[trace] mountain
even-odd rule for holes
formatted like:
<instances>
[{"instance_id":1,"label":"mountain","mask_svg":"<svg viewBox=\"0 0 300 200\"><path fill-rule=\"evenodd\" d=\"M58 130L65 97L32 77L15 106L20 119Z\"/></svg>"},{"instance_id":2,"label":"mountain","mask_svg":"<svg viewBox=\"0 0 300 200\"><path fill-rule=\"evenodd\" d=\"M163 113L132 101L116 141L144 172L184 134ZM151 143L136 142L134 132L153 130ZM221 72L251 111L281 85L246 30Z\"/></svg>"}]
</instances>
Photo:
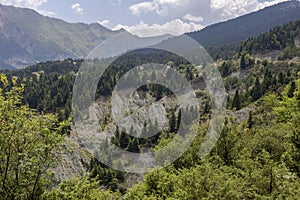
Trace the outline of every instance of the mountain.
<instances>
[{"instance_id":1,"label":"mountain","mask_svg":"<svg viewBox=\"0 0 300 200\"><path fill-rule=\"evenodd\" d=\"M98 24L68 23L58 19L43 16L30 9L18 8L11 6L6 6L0 5L0 63L3 68L10 68L14 67L19 68L27 66L36 62L47 60L55 60L70 57L83 57L94 47L100 42L116 33Z\"/></svg>"},{"instance_id":2,"label":"mountain","mask_svg":"<svg viewBox=\"0 0 300 200\"><path fill-rule=\"evenodd\" d=\"M141 49L155 45L160 44L158 43L162 42L174 36L168 34L155 37L144 37L142 38L125 31L122 32L113 36L109 38L103 43L92 51L89 56L88 58L106 58L119 56L124 53L137 49Z\"/></svg>"},{"instance_id":3,"label":"mountain","mask_svg":"<svg viewBox=\"0 0 300 200\"><path fill-rule=\"evenodd\" d=\"M6 6L0 5L0 68L5 69L9 69L22 68L39 62L51 60L59 60L67 58L82 58L86 56L100 43L108 38L124 31L125 30L113 31L106 28L97 23L90 24L78 23L68 23L62 20L41 15L33 10L24 8L18 8L11 6ZM256 12L235 19L209 26L198 32L186 33L205 47L213 47L210 53L219 51L214 46L235 45L242 41L266 31L276 26L295 20L300 19L300 1L289 1L272 6ZM123 35L134 47L138 47L141 43L143 47L146 44L152 45L168 39L170 36L155 37L146 39L131 35L128 33ZM174 43L174 39L169 39L166 43ZM118 51L123 49L117 45Z\"/></svg>"},{"instance_id":4,"label":"mountain","mask_svg":"<svg viewBox=\"0 0 300 200\"><path fill-rule=\"evenodd\" d=\"M300 39L300 20L296 20L298 21L291 22L282 26L277 26L269 31L270 32L265 32L256 37L249 38L248 40L240 44L239 49L239 53L246 51L250 53L263 52L273 51L278 50L283 50L287 48L288 47L300 47L299 43Z\"/></svg>"},{"instance_id":5,"label":"mountain","mask_svg":"<svg viewBox=\"0 0 300 200\"><path fill-rule=\"evenodd\" d=\"M51 60L59 60L67 58L82 58L88 55L99 43L116 34L124 32L124 30L117 31L113 31L106 28L97 23L90 24L78 23L68 23L62 20L41 15L34 10L23 8L18 8L11 6L6 6L0 5L0 68L5 69L23 68L35 63ZM148 43L153 44L157 43L171 36L164 35L166 36L145 39ZM137 41L142 41L142 39L132 35Z\"/></svg>"},{"instance_id":6,"label":"mountain","mask_svg":"<svg viewBox=\"0 0 300 200\"><path fill-rule=\"evenodd\" d=\"M272 28L276 26L282 25L286 23L300 19L300 1L288 1L286 2L280 3L263 9L234 19L209 26L199 31L195 32L187 33L187 35L194 39L202 45L206 47L211 46L218 46L236 44L247 39L258 35L263 32L265 32Z\"/></svg>"}]
</instances>

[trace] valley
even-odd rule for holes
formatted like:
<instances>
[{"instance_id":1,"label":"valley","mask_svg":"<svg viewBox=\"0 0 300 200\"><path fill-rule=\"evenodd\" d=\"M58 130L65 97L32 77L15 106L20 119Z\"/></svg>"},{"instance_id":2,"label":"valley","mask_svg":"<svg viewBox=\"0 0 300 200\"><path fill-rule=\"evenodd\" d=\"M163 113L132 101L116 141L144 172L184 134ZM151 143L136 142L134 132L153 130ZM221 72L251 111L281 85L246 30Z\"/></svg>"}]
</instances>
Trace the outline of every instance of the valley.
<instances>
[{"instance_id":1,"label":"valley","mask_svg":"<svg viewBox=\"0 0 300 200\"><path fill-rule=\"evenodd\" d=\"M203 45L214 61L212 66L203 61L202 66L195 66L186 59L171 52L159 50L154 47L175 45L184 37L167 35L145 39L126 32L109 30L98 24L73 24L40 15L33 10L0 6L0 46L4 52L0 57L0 166L0 199L131 199L299 199L300 195L300 14L300 2L289 1L225 22L219 23L186 35ZM206 74L205 67L212 67L219 73L226 95L224 110L224 125L219 134L213 134L217 139L211 150L203 156L204 146L213 122L222 123L222 116L214 120L216 104L220 101L211 91L210 74ZM86 57L100 42L117 35L124 32L128 42L133 44L132 50L125 49L126 45L113 47L124 53L117 58L98 59ZM179 96L168 87L150 82L164 77L176 87L181 87L181 78L190 83L198 105L181 106L180 98L190 96L189 92ZM140 174L132 172L152 161L152 157L165 163L165 168L155 168ZM91 82L108 61L110 65L105 69L95 88L95 94L83 93L90 90ZM19 19L27 17L42 25L37 29L33 29ZM135 88L129 99L125 101L115 87L127 92ZM184 145L191 142L179 158L172 162L172 158L179 155ZM122 152L130 152L137 157L126 157ZM80 92L73 89L78 80L82 80L76 87ZM135 125L131 125L126 119L132 120ZM146 48L133 50L141 45ZM84 65L91 67L82 71ZM51 35L44 36L51 29ZM155 71L154 63L160 70ZM268 16L271 20L261 20Z\"/></svg>"}]
</instances>

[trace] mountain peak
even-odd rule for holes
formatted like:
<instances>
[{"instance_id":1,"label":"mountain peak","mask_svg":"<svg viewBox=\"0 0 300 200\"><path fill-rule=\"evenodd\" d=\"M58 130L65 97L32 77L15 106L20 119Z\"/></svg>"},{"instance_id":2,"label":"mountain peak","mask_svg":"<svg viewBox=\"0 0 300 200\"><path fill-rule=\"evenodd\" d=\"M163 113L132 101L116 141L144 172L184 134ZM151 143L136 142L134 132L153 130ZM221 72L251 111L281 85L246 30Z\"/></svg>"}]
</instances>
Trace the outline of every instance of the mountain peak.
<instances>
[{"instance_id":1,"label":"mountain peak","mask_svg":"<svg viewBox=\"0 0 300 200\"><path fill-rule=\"evenodd\" d=\"M31 9L0 5L0 68L21 68L39 62L50 60L60 60L68 57L75 58L80 58L84 57L95 47L102 41L117 33L108 29L101 25L96 23L89 24L79 23L69 23L59 19L44 16Z\"/></svg>"}]
</instances>

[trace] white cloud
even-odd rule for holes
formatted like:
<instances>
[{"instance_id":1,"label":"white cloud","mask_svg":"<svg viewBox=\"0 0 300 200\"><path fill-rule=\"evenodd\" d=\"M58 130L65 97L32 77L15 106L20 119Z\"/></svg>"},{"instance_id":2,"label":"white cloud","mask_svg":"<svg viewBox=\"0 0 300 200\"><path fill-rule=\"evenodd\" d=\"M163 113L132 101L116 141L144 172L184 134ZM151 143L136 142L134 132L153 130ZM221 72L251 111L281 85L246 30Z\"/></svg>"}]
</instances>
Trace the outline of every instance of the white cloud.
<instances>
[{"instance_id":1,"label":"white cloud","mask_svg":"<svg viewBox=\"0 0 300 200\"><path fill-rule=\"evenodd\" d=\"M107 26L110 22L110 20L105 20L98 22L98 23L103 26Z\"/></svg>"},{"instance_id":2,"label":"white cloud","mask_svg":"<svg viewBox=\"0 0 300 200\"><path fill-rule=\"evenodd\" d=\"M29 8L36 9L45 3L47 3L48 0L0 0L0 3L6 5L12 5L20 7L24 7Z\"/></svg>"},{"instance_id":3,"label":"white cloud","mask_svg":"<svg viewBox=\"0 0 300 200\"><path fill-rule=\"evenodd\" d=\"M53 12L44 10L37 9L37 13L38 12L43 15L51 17L55 17L57 14Z\"/></svg>"},{"instance_id":4,"label":"white cloud","mask_svg":"<svg viewBox=\"0 0 300 200\"><path fill-rule=\"evenodd\" d=\"M175 7L179 7L184 5L189 1L185 0L153 0L150 2L143 2L135 4L129 7L133 15L140 15L143 13L155 12L157 14L162 16L168 14L170 9Z\"/></svg>"},{"instance_id":5,"label":"white cloud","mask_svg":"<svg viewBox=\"0 0 300 200\"><path fill-rule=\"evenodd\" d=\"M78 13L82 15L84 12L84 10L82 9L80 4L78 3L76 3L72 5L71 8L73 10Z\"/></svg>"},{"instance_id":6,"label":"white cloud","mask_svg":"<svg viewBox=\"0 0 300 200\"><path fill-rule=\"evenodd\" d=\"M150 25L145 23L142 21L139 23L133 26L129 26L121 25L120 24L113 28L113 30L118 30L122 28L132 33L141 37L146 37L157 36L167 34L176 35L180 35L187 32L190 32L199 30L203 28L203 26L199 24L193 23L195 22L186 23L179 19L177 19L168 22L164 24L154 24Z\"/></svg>"},{"instance_id":7,"label":"white cloud","mask_svg":"<svg viewBox=\"0 0 300 200\"><path fill-rule=\"evenodd\" d=\"M186 32L195 31L203 28L203 24L208 25L216 22L223 21L249 13L288 0L146 0L130 6L130 10L133 15L137 15L143 18L147 19L147 23L141 22L132 26L119 25L114 28L123 28L131 32L136 31L140 35L156 35L168 33L166 30L174 30L178 33L182 33ZM161 21L167 22L165 23L158 23L154 20Z\"/></svg>"},{"instance_id":8,"label":"white cloud","mask_svg":"<svg viewBox=\"0 0 300 200\"><path fill-rule=\"evenodd\" d=\"M0 0L0 4L7 5L11 5L19 7L34 9L35 10L41 14L49 16L53 16L57 15L53 12L42 10L38 8L49 1L47 0Z\"/></svg>"},{"instance_id":9,"label":"white cloud","mask_svg":"<svg viewBox=\"0 0 300 200\"><path fill-rule=\"evenodd\" d=\"M265 1L253 0L237 0L239 1L233 0L211 0L211 9L214 11L220 12L221 16L222 16L227 19L227 18L236 17L246 14L250 12L253 12L272 5L282 2L286 1L288 0L269 0Z\"/></svg>"},{"instance_id":10,"label":"white cloud","mask_svg":"<svg viewBox=\"0 0 300 200\"><path fill-rule=\"evenodd\" d=\"M194 16L190 14L188 14L183 17L184 19L192 22L199 23L203 21L204 19L203 18L199 16L199 17Z\"/></svg>"},{"instance_id":11,"label":"white cloud","mask_svg":"<svg viewBox=\"0 0 300 200\"><path fill-rule=\"evenodd\" d=\"M201 22L206 25L217 22L226 20L246 14L281 2L288 1L286 0L149 0L147 1L145 0L141 2L130 6L130 10L133 15L137 15L141 17L146 17L149 19L154 19L159 20L158 17L163 17L162 19L165 21L170 21L174 19L182 19L197 23ZM147 20L152 24L151 20ZM203 18L197 17L199 16Z\"/></svg>"},{"instance_id":12,"label":"white cloud","mask_svg":"<svg viewBox=\"0 0 300 200\"><path fill-rule=\"evenodd\" d=\"M143 2L141 3L132 5L130 8L130 9L132 13L132 14L137 15L139 15L144 12L145 13L150 12L148 11L153 11L155 9L153 4L150 2Z\"/></svg>"}]
</instances>

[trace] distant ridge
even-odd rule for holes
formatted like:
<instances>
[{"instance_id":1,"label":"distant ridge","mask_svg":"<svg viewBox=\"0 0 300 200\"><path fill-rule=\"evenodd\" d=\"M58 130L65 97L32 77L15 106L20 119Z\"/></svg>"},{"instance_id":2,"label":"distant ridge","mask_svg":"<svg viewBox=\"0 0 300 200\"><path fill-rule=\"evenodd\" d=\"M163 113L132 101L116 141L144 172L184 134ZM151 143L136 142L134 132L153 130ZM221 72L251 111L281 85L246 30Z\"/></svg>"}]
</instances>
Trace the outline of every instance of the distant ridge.
<instances>
[{"instance_id":1,"label":"distant ridge","mask_svg":"<svg viewBox=\"0 0 300 200\"><path fill-rule=\"evenodd\" d=\"M187 33L187 35L194 39L202 45L206 47L211 46L219 46L226 45L237 44L247 39L258 35L263 32L265 32L274 27L280 25L293 21L300 19L300 1L288 1L286 2L280 3L263 9L234 19L209 26L199 31L195 32Z\"/></svg>"},{"instance_id":2,"label":"distant ridge","mask_svg":"<svg viewBox=\"0 0 300 200\"><path fill-rule=\"evenodd\" d=\"M18 8L11 6L4 6L0 4L0 69L11 69L22 68L39 62L55 60L61 60L67 58L83 58L101 42L125 30L116 31L112 31L97 23L90 24L78 23L68 23L62 20L48 17L41 15L34 10L23 8ZM205 47L229 45L237 45L242 41L260 34L276 26L300 19L300 1L287 1L235 19L209 26L200 31L185 34L198 42ZM177 37L171 38L166 36L144 39L132 35L127 37L132 41L140 43L153 44L161 42L164 43L174 43Z\"/></svg>"},{"instance_id":3,"label":"distant ridge","mask_svg":"<svg viewBox=\"0 0 300 200\"><path fill-rule=\"evenodd\" d=\"M101 42L114 35L124 31L125 30L112 31L97 23L90 24L78 23L68 23L62 20L41 15L33 10L25 8L18 8L11 6L5 6L0 4L0 69L8 69L23 68L36 63L44 61L59 60L67 58L83 58ZM150 38L152 43L158 43L167 38L167 36L161 36L163 37Z\"/></svg>"},{"instance_id":4,"label":"distant ridge","mask_svg":"<svg viewBox=\"0 0 300 200\"><path fill-rule=\"evenodd\" d=\"M18 8L11 6L6 6L0 5L0 64L2 68L21 68L37 62L48 60L54 60L63 59L69 57L83 57L96 44L116 33L98 24L68 23L61 20L44 16L31 9L22 8Z\"/></svg>"}]
</instances>

